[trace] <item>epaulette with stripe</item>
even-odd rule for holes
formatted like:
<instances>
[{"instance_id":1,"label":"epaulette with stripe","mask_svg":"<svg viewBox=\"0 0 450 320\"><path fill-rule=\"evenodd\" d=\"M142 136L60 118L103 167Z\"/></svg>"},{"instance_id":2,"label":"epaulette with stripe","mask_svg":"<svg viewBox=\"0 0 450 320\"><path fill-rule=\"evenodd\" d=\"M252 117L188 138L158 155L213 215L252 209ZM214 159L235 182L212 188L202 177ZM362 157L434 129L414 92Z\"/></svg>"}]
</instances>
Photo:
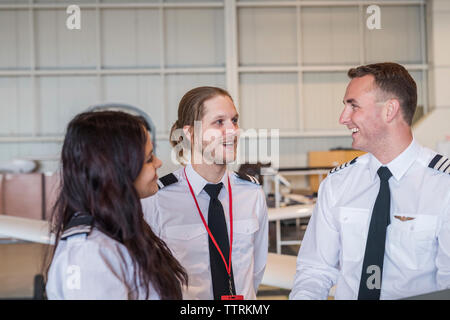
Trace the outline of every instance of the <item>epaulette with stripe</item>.
<instances>
[{"instance_id":1,"label":"epaulette with stripe","mask_svg":"<svg viewBox=\"0 0 450 320\"><path fill-rule=\"evenodd\" d=\"M428 166L430 168L440 171L444 173L450 174L450 159L439 154L437 154L431 161Z\"/></svg>"},{"instance_id":2,"label":"epaulette with stripe","mask_svg":"<svg viewBox=\"0 0 450 320\"><path fill-rule=\"evenodd\" d=\"M238 172L235 172L236 176L241 179L247 181L254 183L259 185L260 183L257 178L251 175L246 174L242 174Z\"/></svg>"},{"instance_id":3,"label":"epaulette with stripe","mask_svg":"<svg viewBox=\"0 0 450 320\"><path fill-rule=\"evenodd\" d=\"M341 165L336 167L332 169L331 169L329 173L331 174L341 170L342 169L347 167L355 163L356 163L358 157L357 157L352 160L342 164Z\"/></svg>"},{"instance_id":4,"label":"epaulette with stripe","mask_svg":"<svg viewBox=\"0 0 450 320\"><path fill-rule=\"evenodd\" d=\"M69 222L65 227L61 236L61 240L65 240L70 237L74 235L84 234L89 235L92 229L93 221L93 217L86 213L80 212L76 212L72 217Z\"/></svg>"},{"instance_id":5,"label":"epaulette with stripe","mask_svg":"<svg viewBox=\"0 0 450 320\"><path fill-rule=\"evenodd\" d=\"M173 173L170 173L158 179L158 181L157 181L159 189L161 189L165 187L174 183L178 182L178 180L176 177Z\"/></svg>"}]
</instances>

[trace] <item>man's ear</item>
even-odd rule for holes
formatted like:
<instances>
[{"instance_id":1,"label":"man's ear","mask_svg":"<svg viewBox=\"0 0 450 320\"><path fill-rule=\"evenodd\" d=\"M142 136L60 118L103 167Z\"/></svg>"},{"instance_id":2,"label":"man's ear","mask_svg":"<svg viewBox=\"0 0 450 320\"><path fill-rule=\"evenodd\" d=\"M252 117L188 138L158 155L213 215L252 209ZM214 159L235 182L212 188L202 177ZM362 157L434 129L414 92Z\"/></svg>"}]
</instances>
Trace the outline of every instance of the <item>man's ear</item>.
<instances>
[{"instance_id":1,"label":"man's ear","mask_svg":"<svg viewBox=\"0 0 450 320\"><path fill-rule=\"evenodd\" d=\"M186 125L184 126L183 127L183 131L186 138L190 143L192 142L191 139L192 139L191 134L191 127L190 125Z\"/></svg>"},{"instance_id":2,"label":"man's ear","mask_svg":"<svg viewBox=\"0 0 450 320\"><path fill-rule=\"evenodd\" d=\"M385 107L386 109L386 120L388 123L392 122L395 118L399 116L401 117L401 108L398 99L389 99L386 103Z\"/></svg>"}]
</instances>

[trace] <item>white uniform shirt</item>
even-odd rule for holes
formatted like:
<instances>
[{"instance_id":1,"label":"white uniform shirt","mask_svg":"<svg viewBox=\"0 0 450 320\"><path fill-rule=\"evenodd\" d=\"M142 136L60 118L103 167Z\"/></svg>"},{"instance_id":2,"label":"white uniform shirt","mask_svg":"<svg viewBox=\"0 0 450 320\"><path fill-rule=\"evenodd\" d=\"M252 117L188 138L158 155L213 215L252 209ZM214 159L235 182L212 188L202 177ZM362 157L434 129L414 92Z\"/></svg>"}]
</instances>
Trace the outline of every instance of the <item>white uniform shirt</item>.
<instances>
[{"instance_id":1,"label":"white uniform shirt","mask_svg":"<svg viewBox=\"0 0 450 320\"><path fill-rule=\"evenodd\" d=\"M48 299L67 299L74 300L81 299L85 300L96 299L108 300L145 299L144 287L140 286L137 291L134 281L134 270L131 258L125 246L94 228L89 235L84 234L74 235L64 240L60 240L49 270L46 291ZM159 299L159 295L150 284L148 299Z\"/></svg>"},{"instance_id":2,"label":"white uniform shirt","mask_svg":"<svg viewBox=\"0 0 450 320\"><path fill-rule=\"evenodd\" d=\"M213 299L213 293L210 266L208 234L203 224L185 178L183 167L173 173L179 181L164 187L154 195L142 201L145 219L150 225L155 234L164 240L176 258L188 273L188 288L184 288L183 299L200 299L204 300ZM256 292L262 279L266 264L268 248L268 219L265 195L260 185L239 178L235 173L226 171L221 181L224 186L221 190L218 197L223 207L229 235L229 200L227 176L229 174L232 191L233 218L232 267L237 295L244 295L244 299L256 299ZM189 164L186 168L186 173L206 222L208 221L208 210L210 199L209 195L203 189L208 182L195 171Z\"/></svg>"},{"instance_id":3,"label":"white uniform shirt","mask_svg":"<svg viewBox=\"0 0 450 320\"><path fill-rule=\"evenodd\" d=\"M436 153L419 145L413 140L409 147L401 154L387 165L393 176L389 180L391 196L391 207L390 224L387 229L385 255L380 299L396 299L450 288L450 175L428 167ZM298 256L294 287L290 295L290 299L326 299L330 288L336 283L335 299L357 299L371 214L379 190L380 182L377 171L382 164L370 153L357 158L355 163L329 174L320 186L319 197L309 224ZM404 216L415 219L402 221L394 216Z\"/></svg>"}]
</instances>

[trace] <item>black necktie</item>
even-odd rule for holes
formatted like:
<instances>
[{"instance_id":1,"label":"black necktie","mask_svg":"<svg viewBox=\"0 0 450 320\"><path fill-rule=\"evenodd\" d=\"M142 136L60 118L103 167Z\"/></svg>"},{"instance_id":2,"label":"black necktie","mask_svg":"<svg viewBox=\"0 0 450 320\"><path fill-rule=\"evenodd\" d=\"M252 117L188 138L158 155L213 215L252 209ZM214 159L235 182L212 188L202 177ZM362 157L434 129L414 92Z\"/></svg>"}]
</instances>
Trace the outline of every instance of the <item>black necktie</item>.
<instances>
[{"instance_id":1,"label":"black necktie","mask_svg":"<svg viewBox=\"0 0 450 320\"><path fill-rule=\"evenodd\" d=\"M393 175L387 167L381 166L377 172L380 178L380 189L373 208L366 245L360 284L358 298L360 300L380 300L381 284L383 267L385 248L386 232L387 228L390 223L390 192L388 179Z\"/></svg>"},{"instance_id":2,"label":"black necktie","mask_svg":"<svg viewBox=\"0 0 450 320\"><path fill-rule=\"evenodd\" d=\"M228 265L229 259L229 240L224 212L222 204L218 199L218 196L223 185L223 183L217 184L208 184L203 188L210 195L210 201L208 211L208 226L217 243L220 248L225 259ZM224 263L218 251L210 237L209 238L209 248L211 272L214 297L215 300L220 300L222 295L226 295L235 294L233 273L231 267L231 283ZM230 284L232 288L232 293L230 293Z\"/></svg>"}]
</instances>

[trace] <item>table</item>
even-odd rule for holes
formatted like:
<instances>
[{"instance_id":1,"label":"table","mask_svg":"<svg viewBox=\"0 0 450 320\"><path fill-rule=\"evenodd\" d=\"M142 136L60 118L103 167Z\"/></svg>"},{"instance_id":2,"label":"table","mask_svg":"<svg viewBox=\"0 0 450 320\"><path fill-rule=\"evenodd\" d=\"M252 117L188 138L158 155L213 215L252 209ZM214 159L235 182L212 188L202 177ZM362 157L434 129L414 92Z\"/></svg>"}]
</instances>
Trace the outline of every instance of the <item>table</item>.
<instances>
[{"instance_id":1,"label":"table","mask_svg":"<svg viewBox=\"0 0 450 320\"><path fill-rule=\"evenodd\" d=\"M13 238L28 241L39 243L48 244L54 244L54 236L50 237L49 232L49 224L46 220L41 220L17 217L4 215L0 215L0 238Z\"/></svg>"},{"instance_id":2,"label":"table","mask_svg":"<svg viewBox=\"0 0 450 320\"><path fill-rule=\"evenodd\" d=\"M276 225L276 250L277 254L281 254L281 246L286 245L301 244L301 240L281 240L281 220L291 219L306 218L311 217L313 211L314 205L296 205L288 206L280 208L268 208L268 214L269 222L275 221Z\"/></svg>"},{"instance_id":3,"label":"table","mask_svg":"<svg viewBox=\"0 0 450 320\"><path fill-rule=\"evenodd\" d=\"M294 279L296 271L296 260L297 260L295 256L275 254L273 253L268 253L266 268L262 280L262 284L285 289L291 290L293 286Z\"/></svg>"}]
</instances>

